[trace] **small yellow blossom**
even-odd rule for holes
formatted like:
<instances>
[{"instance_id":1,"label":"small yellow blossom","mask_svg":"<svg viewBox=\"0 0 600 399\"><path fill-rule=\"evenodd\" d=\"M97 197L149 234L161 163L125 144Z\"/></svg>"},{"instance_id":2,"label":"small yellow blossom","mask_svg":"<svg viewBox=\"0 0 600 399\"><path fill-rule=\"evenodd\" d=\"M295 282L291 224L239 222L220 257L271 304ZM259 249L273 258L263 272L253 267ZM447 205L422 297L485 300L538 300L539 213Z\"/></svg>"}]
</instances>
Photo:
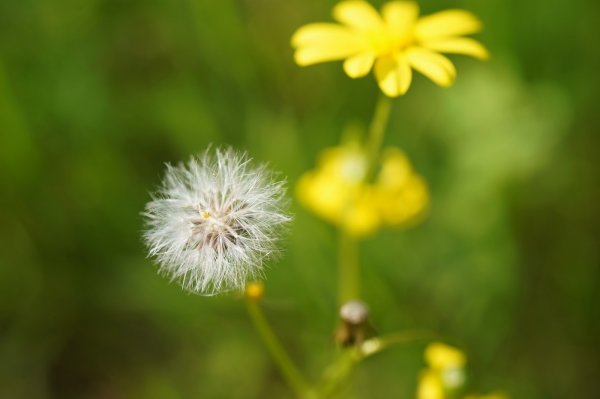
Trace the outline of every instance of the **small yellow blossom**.
<instances>
[{"instance_id":1,"label":"small yellow blossom","mask_svg":"<svg viewBox=\"0 0 600 399\"><path fill-rule=\"evenodd\" d=\"M464 382L464 367L466 363L466 356L459 350L455 348L439 342L433 342L426 347L424 356L426 362L429 367L421 373L417 390L417 399L444 399L446 396L446 392L460 387Z\"/></svg>"},{"instance_id":2,"label":"small yellow blossom","mask_svg":"<svg viewBox=\"0 0 600 399\"><path fill-rule=\"evenodd\" d=\"M444 387L452 389L459 387L464 383L465 378L464 367L466 363L466 357L463 352L451 346L438 342L429 344L425 351L425 359L430 368L439 375Z\"/></svg>"},{"instance_id":3,"label":"small yellow blossom","mask_svg":"<svg viewBox=\"0 0 600 399\"><path fill-rule=\"evenodd\" d=\"M435 371L429 369L425 369L420 375L417 390L417 399L445 399L445 390L442 381L439 376Z\"/></svg>"},{"instance_id":4,"label":"small yellow blossom","mask_svg":"<svg viewBox=\"0 0 600 399\"><path fill-rule=\"evenodd\" d=\"M449 368L462 368L466 363L466 357L463 352L451 346L438 342L433 342L426 347L425 354L425 359L428 365L433 369L442 370Z\"/></svg>"},{"instance_id":5,"label":"small yellow blossom","mask_svg":"<svg viewBox=\"0 0 600 399\"><path fill-rule=\"evenodd\" d=\"M464 369L467 361L465 354L457 348L438 342L433 342L426 347L424 355L428 368L422 371L419 377L417 389L417 399L445 399L449 397L456 397L457 390L463 386L465 379L465 373ZM507 396L501 393L494 393L486 395L469 395L464 397L464 399L508 399Z\"/></svg>"},{"instance_id":6,"label":"small yellow blossom","mask_svg":"<svg viewBox=\"0 0 600 399\"><path fill-rule=\"evenodd\" d=\"M300 203L324 219L342 228L350 234L358 237L370 234L383 226L397 227L406 225L421 216L427 207L429 199L426 185L423 179L413 171L411 164L402 151L396 148L388 148L383 152L381 169L373 182L367 182L368 162L364 149L355 141L340 146L327 149L320 156L317 168L306 173L300 179L297 186L297 193Z\"/></svg>"},{"instance_id":7,"label":"small yellow blossom","mask_svg":"<svg viewBox=\"0 0 600 399\"><path fill-rule=\"evenodd\" d=\"M385 4L379 13L371 4L361 0L346 0L336 5L333 10L333 18L340 23L314 23L306 25L297 30L292 38L292 45L296 50L294 56L296 62L300 67L328 61L345 60L343 66L346 74L352 78L365 77L372 68L380 88L388 96L395 97L405 94L408 90L412 80L412 68L442 87L449 87L453 82L457 73L453 63L440 53L451 53L468 55L481 59L486 59L490 56L484 46L476 40L462 36L479 32L483 26L475 15L467 11L455 9L439 12L419 19L419 6L413 1L392 1Z\"/></svg>"}]
</instances>

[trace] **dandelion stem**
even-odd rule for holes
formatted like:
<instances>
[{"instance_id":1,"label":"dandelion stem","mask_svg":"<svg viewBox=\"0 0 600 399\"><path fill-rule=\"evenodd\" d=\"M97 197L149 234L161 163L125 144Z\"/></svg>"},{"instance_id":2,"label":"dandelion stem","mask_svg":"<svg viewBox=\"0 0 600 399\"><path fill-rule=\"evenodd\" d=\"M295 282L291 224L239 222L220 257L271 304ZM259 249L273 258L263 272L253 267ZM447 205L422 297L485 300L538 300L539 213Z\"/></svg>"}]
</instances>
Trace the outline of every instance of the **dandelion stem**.
<instances>
[{"instance_id":1,"label":"dandelion stem","mask_svg":"<svg viewBox=\"0 0 600 399\"><path fill-rule=\"evenodd\" d=\"M368 166L368 172L366 176L367 179L371 179L375 172L379 159L379 155L389 118L392 103L390 98L381 94L376 105L374 115L369 128L366 146Z\"/></svg>"},{"instance_id":2,"label":"dandelion stem","mask_svg":"<svg viewBox=\"0 0 600 399\"><path fill-rule=\"evenodd\" d=\"M257 331L275 362L279 368L282 375L288 384L294 391L299 399L316 399L316 398L303 376L294 364L283 346L274 333L261 308L258 302L247 298L246 302L248 313Z\"/></svg>"},{"instance_id":3,"label":"dandelion stem","mask_svg":"<svg viewBox=\"0 0 600 399\"><path fill-rule=\"evenodd\" d=\"M355 299L359 299L360 293L360 274L358 248L358 241L341 228L339 234L339 285L338 289L340 307L348 301Z\"/></svg>"}]
</instances>

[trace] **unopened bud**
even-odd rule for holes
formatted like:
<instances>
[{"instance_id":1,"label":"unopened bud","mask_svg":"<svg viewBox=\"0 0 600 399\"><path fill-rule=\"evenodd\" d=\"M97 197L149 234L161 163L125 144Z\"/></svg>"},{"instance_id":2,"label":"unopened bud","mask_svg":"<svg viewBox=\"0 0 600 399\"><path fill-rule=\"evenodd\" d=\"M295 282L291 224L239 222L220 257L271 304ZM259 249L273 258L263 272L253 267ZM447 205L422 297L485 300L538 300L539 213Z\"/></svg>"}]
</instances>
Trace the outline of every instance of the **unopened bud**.
<instances>
[{"instance_id":1,"label":"unopened bud","mask_svg":"<svg viewBox=\"0 0 600 399\"><path fill-rule=\"evenodd\" d=\"M264 286L262 282L251 282L247 284L245 292L246 297L250 299L250 300L257 301L261 300L264 294Z\"/></svg>"},{"instance_id":2,"label":"unopened bud","mask_svg":"<svg viewBox=\"0 0 600 399\"><path fill-rule=\"evenodd\" d=\"M345 303L340 309L340 316L342 320L353 325L358 325L366 322L368 318L369 314L369 309L367 305L363 302L359 300L352 300Z\"/></svg>"}]
</instances>

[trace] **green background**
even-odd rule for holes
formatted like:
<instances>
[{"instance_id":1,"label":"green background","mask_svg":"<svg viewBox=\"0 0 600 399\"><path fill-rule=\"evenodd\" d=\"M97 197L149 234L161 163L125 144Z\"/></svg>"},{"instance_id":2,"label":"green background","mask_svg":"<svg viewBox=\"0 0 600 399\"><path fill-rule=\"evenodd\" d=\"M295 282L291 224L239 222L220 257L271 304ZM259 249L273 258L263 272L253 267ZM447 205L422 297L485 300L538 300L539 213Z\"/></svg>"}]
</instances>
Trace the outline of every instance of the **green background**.
<instances>
[{"instance_id":1,"label":"green background","mask_svg":"<svg viewBox=\"0 0 600 399\"><path fill-rule=\"evenodd\" d=\"M353 81L343 74L340 62L302 68L293 65L289 37L303 23L329 20L333 1L277 0L2 0L0 8L0 398L287 398L292 397L248 321L242 302L234 296L202 297L184 294L178 286L157 275L140 237L144 225L140 213L161 178L165 162L175 163L205 149L211 142L243 149L288 177L291 198L297 177L313 166L320 150L336 144L348 126L365 126L370 118L379 92L372 76ZM447 8L464 7L481 15L486 31L476 36L490 48L493 58L487 63L457 56L458 80L452 89L441 89L419 75L407 96L396 100L385 143L402 147L429 183L432 195L431 213L422 224L404 231L384 231L362 244L363 294L372 309L372 322L380 333L425 328L465 350L469 357L469 391L482 393L502 389L514 398L591 398L598 394L600 318L599 233L598 125L600 1L533 0L421 1L424 14ZM285 255L267 271L266 313L304 372L314 381L335 353L331 337L336 325L336 231L292 202L295 221L284 241ZM357 398L413 398L425 342L418 342L373 357L358 368L345 394Z\"/></svg>"}]
</instances>

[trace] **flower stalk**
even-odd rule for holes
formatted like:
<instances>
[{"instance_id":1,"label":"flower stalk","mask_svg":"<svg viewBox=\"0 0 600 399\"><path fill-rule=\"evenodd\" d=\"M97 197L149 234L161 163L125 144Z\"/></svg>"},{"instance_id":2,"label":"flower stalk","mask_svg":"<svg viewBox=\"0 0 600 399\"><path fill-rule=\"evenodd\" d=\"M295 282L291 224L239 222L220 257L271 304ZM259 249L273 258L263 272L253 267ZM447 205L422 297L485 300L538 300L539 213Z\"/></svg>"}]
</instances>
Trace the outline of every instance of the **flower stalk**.
<instances>
[{"instance_id":1,"label":"flower stalk","mask_svg":"<svg viewBox=\"0 0 600 399\"><path fill-rule=\"evenodd\" d=\"M373 178L376 171L380 155L381 148L390 116L392 106L392 102L390 98L383 95L380 95L375 108L374 115L369 128L367 139L365 146L367 157L367 169L366 180L368 181Z\"/></svg>"},{"instance_id":2,"label":"flower stalk","mask_svg":"<svg viewBox=\"0 0 600 399\"><path fill-rule=\"evenodd\" d=\"M339 230L339 252L338 257L339 265L338 276L339 280L338 293L338 301L340 307L348 301L360 298L360 273L358 249L358 243L356 239L342 229Z\"/></svg>"},{"instance_id":3,"label":"flower stalk","mask_svg":"<svg viewBox=\"0 0 600 399\"><path fill-rule=\"evenodd\" d=\"M258 302L250 298L246 298L246 308L255 328L273 359L278 367L284 379L299 399L317 399L304 377L291 359L272 329L263 312Z\"/></svg>"},{"instance_id":4,"label":"flower stalk","mask_svg":"<svg viewBox=\"0 0 600 399\"><path fill-rule=\"evenodd\" d=\"M355 366L364 360L393 346L421 340L431 339L433 335L423 331L404 331L406 332L396 333L370 339L357 346L349 347L341 352L330 366L326 369L322 381L318 387L317 391L321 397L326 398L333 396L347 380Z\"/></svg>"},{"instance_id":5,"label":"flower stalk","mask_svg":"<svg viewBox=\"0 0 600 399\"><path fill-rule=\"evenodd\" d=\"M340 306L347 301L360 298L360 272L358 248L358 240L342 228L339 231L339 273L338 301ZM376 105L373 118L369 127L367 139L365 145L367 160L367 172L365 175L365 183L371 180L375 174L379 163L381 149L389 119L392 104L391 99L381 94Z\"/></svg>"}]
</instances>

